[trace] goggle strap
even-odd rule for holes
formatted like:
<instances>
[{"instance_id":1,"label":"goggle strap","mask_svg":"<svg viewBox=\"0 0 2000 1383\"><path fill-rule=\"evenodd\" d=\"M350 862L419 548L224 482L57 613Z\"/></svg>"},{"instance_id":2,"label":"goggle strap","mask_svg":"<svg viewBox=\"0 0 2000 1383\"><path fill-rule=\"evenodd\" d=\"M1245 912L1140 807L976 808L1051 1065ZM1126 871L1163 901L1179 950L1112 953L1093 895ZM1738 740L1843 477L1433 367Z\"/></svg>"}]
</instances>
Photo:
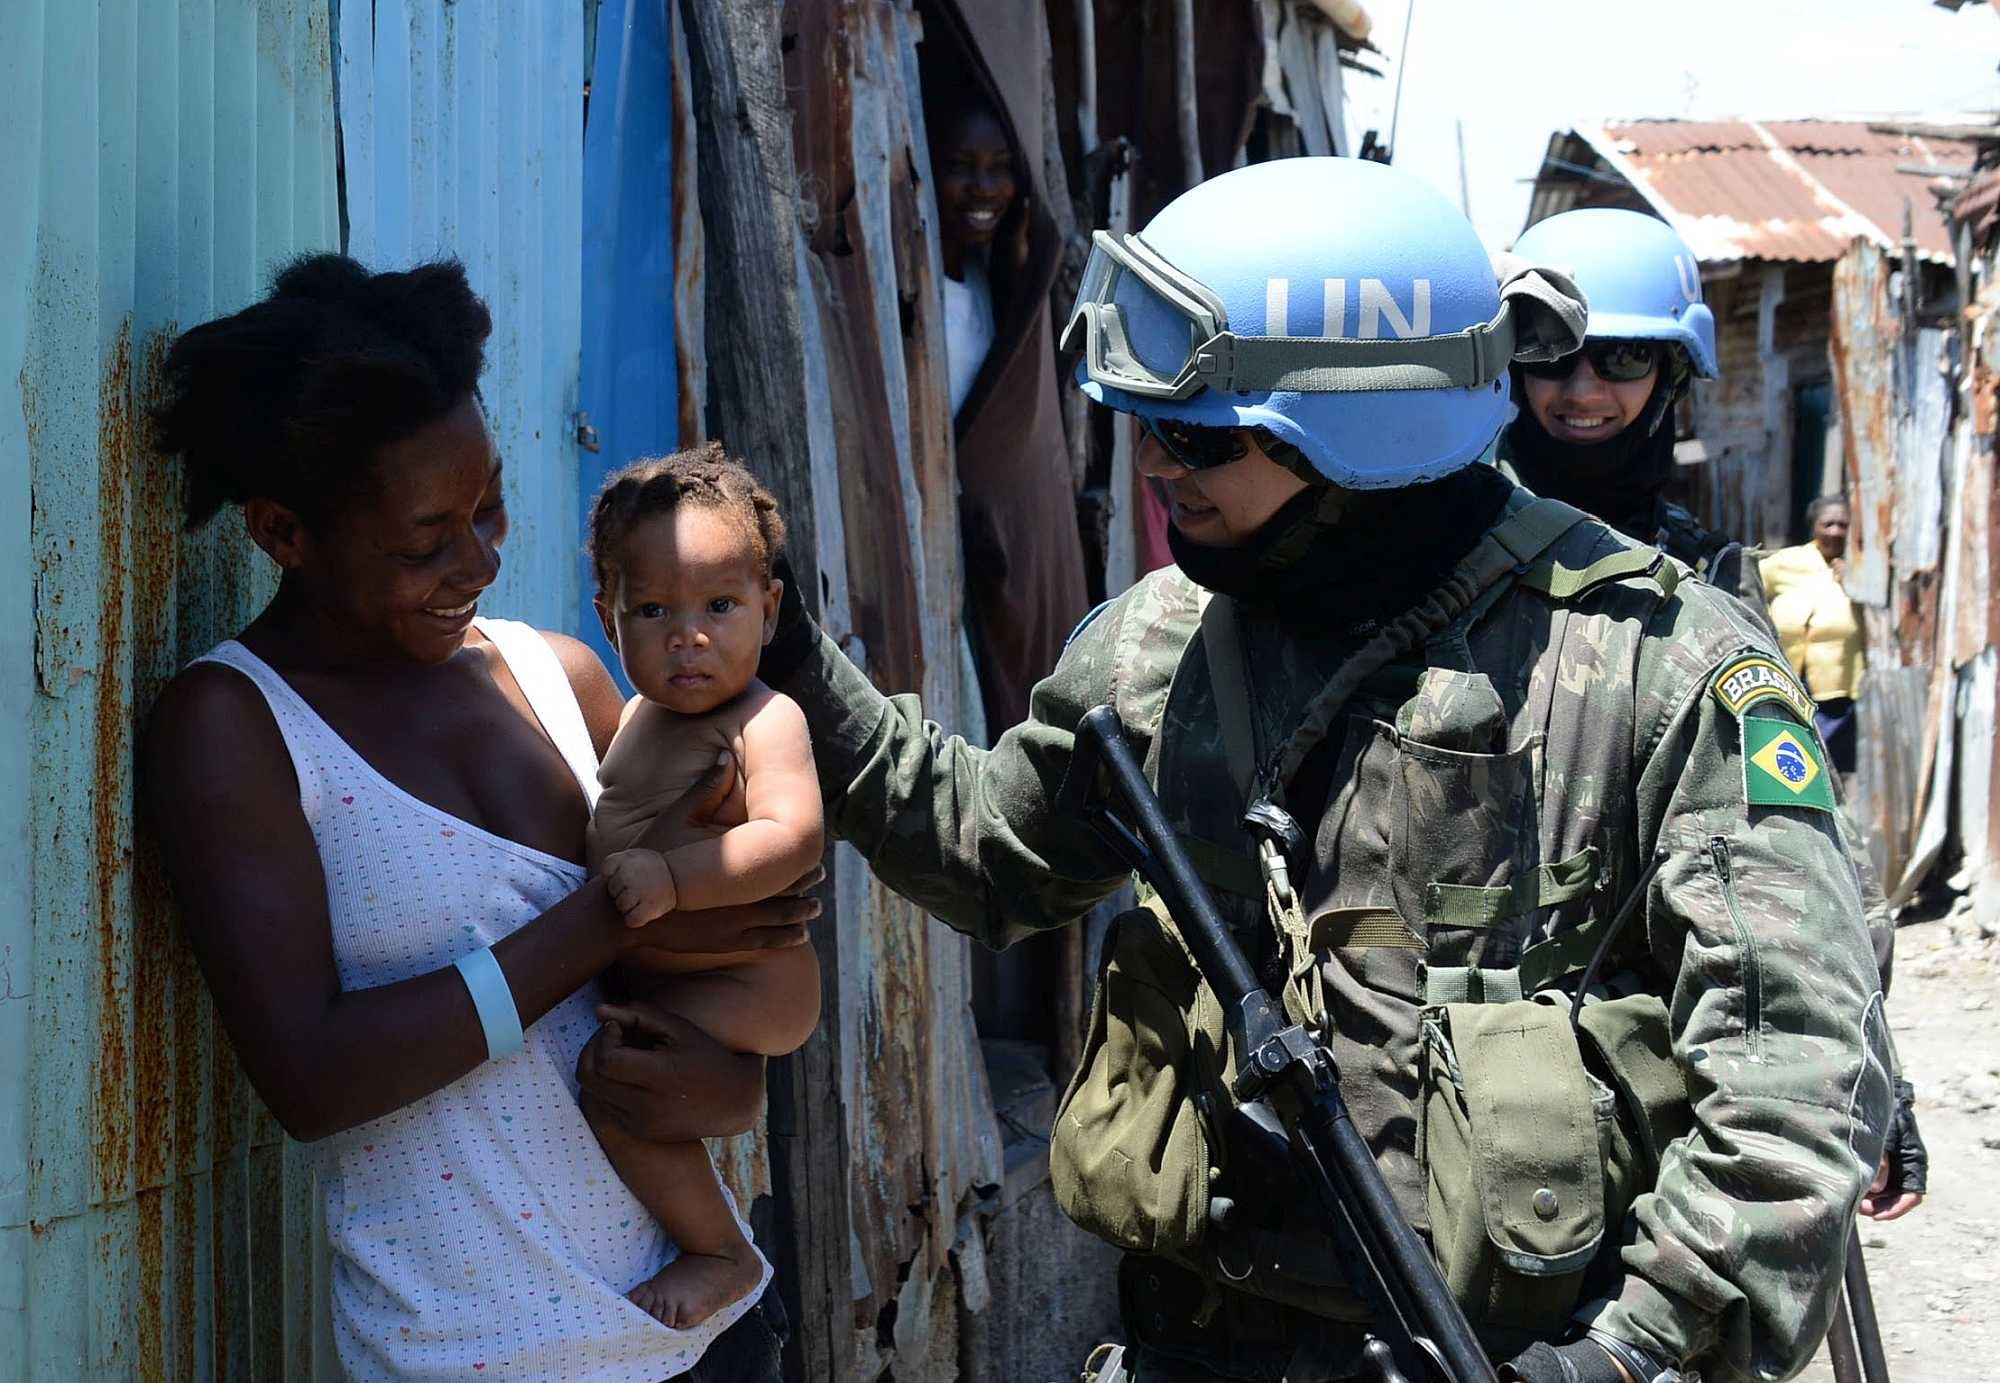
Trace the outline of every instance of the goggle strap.
<instances>
[{"instance_id":1,"label":"goggle strap","mask_svg":"<svg viewBox=\"0 0 2000 1383\"><path fill-rule=\"evenodd\" d=\"M1360 392L1478 388L1490 383L1505 372L1515 345L1511 304L1503 303L1497 316L1490 322L1450 335L1388 340L1317 337L1240 337L1224 332L1196 349L1196 366L1207 385L1221 391Z\"/></svg>"}]
</instances>

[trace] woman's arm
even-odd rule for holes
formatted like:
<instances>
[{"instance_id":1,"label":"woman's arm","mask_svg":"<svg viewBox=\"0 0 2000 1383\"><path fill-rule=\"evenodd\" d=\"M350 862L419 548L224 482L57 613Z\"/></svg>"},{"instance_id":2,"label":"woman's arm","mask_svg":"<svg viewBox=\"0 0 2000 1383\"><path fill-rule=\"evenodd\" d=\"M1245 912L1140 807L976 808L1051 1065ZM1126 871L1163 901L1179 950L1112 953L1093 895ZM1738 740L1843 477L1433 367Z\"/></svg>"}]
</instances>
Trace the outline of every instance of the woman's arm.
<instances>
[{"instance_id":1,"label":"woman's arm","mask_svg":"<svg viewBox=\"0 0 2000 1383\"><path fill-rule=\"evenodd\" d=\"M142 751L142 803L184 915L188 934L223 1021L251 1081L289 1133L307 1141L374 1119L449 1083L486 1059L483 1029L463 980L451 966L389 986L344 993L334 961L325 881L284 742L254 686L229 669L204 665L175 679L153 711ZM792 897L754 908L676 915L671 927L628 928L593 882L493 946L525 1027L634 945L668 945L674 950L737 951L797 943L816 904Z\"/></svg>"}]
</instances>

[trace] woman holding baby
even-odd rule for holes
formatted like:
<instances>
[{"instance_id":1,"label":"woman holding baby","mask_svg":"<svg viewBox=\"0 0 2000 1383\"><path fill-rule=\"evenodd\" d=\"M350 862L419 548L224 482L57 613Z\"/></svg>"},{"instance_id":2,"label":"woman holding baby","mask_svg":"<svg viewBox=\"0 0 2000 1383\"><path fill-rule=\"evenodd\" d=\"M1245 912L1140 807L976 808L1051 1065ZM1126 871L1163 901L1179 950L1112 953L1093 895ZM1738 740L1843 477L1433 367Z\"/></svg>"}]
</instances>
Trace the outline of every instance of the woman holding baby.
<instances>
[{"instance_id":1,"label":"woman holding baby","mask_svg":"<svg viewBox=\"0 0 2000 1383\"><path fill-rule=\"evenodd\" d=\"M631 521L682 547L747 547L749 564L710 563L729 591L696 593L699 619L684 618L676 591L626 621L664 649L670 689L715 674L682 728L670 708L624 700L598 657L574 639L475 615L508 529L501 468L476 389L491 319L455 263L381 275L329 254L295 262L262 303L184 334L168 359L160 445L184 462L190 527L236 504L250 537L282 570L276 597L246 628L176 677L152 712L142 758L145 805L218 1011L252 1083L291 1135L321 1143L336 1341L350 1378L776 1379L778 1339L758 1299L769 1274L702 1158L698 1139L746 1130L762 1106L762 1058L799 1038L798 1025L704 1022L719 989L817 994L804 934L819 852L818 798L804 804L789 779L812 783L810 752L768 692L719 695L732 668L676 664L682 646L712 646L718 618L753 666L776 601L762 539L731 526L729 503L679 492ZM619 755L639 771L701 762L621 816L619 884L591 877L585 845L600 776L623 717L646 731ZM662 1190L694 1208L680 1253L658 1221ZM644 566L623 547L608 558L627 577Z\"/></svg>"}]
</instances>

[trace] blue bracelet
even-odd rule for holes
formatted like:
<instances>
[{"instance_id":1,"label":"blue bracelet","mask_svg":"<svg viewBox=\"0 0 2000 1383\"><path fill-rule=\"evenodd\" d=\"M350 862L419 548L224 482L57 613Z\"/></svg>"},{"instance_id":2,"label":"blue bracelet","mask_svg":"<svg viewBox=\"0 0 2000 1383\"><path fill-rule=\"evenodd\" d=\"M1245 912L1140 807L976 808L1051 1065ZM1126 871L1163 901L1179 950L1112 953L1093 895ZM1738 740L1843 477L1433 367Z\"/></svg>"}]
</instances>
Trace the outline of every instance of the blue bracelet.
<instances>
[{"instance_id":1,"label":"blue bracelet","mask_svg":"<svg viewBox=\"0 0 2000 1383\"><path fill-rule=\"evenodd\" d=\"M520 1051L525 1043L518 1010L508 982L489 946L462 955L454 963L470 994L483 1027L489 1059L497 1060Z\"/></svg>"}]
</instances>

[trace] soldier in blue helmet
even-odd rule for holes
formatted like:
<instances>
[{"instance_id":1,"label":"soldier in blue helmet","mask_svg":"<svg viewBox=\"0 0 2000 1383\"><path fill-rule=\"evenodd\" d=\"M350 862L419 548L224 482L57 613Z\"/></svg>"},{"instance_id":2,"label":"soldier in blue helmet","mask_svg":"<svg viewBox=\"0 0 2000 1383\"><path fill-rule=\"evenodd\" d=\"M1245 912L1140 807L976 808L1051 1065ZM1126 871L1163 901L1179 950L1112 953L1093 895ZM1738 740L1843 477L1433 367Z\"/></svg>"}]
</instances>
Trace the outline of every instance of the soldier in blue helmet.
<instances>
[{"instance_id":1,"label":"soldier in blue helmet","mask_svg":"<svg viewBox=\"0 0 2000 1383\"><path fill-rule=\"evenodd\" d=\"M1504 434L1501 458L1517 479L1538 494L1565 500L1704 573L1722 557L1731 540L1703 528L1687 511L1664 497L1674 466L1673 408L1694 379L1718 377L1713 316L1702 299L1700 269L1691 251L1667 222L1632 210L1594 208L1564 213L1531 226L1516 243L1513 256L1529 263L1560 267L1574 278L1591 306L1585 348L1571 356L1516 366L1517 415ZM1726 560L1740 565L1740 549Z\"/></svg>"},{"instance_id":2,"label":"soldier in blue helmet","mask_svg":"<svg viewBox=\"0 0 2000 1383\"><path fill-rule=\"evenodd\" d=\"M1743 608L1571 506L1531 495L1489 465L1510 401L1509 367L1574 351L1584 311L1563 275L1528 271L1499 284L1461 213L1419 180L1372 162L1300 158L1237 169L1186 192L1136 235L1099 235L1065 339L1093 399L1140 418L1154 440L1144 467L1170 490L1174 559L1089 618L1032 697L1030 715L983 752L928 724L915 697L883 697L794 603L782 614L761 673L807 712L830 823L892 888L994 947L1073 920L1127 879L1119 859L1057 808L1078 722L1094 706L1115 705L1188 852L1289 1013L1331 1049L1356 1126L1504 1375L1534 1383L1783 1378L1800 1369L1827 1328L1850 1216L1879 1154L1890 1105L1885 1038L1856 879L1833 823L1826 768L1782 655ZM1223 1021L1159 899L1144 895L1108 940L1086 1047L1052 1129L1051 1181L1070 1217L1123 1249L1124 1369L1143 1383L1314 1383L1357 1376L1365 1313L1293 1188L1231 1121ZM1250 836L1250 805L1285 811L1303 836L1295 859Z\"/></svg>"},{"instance_id":3,"label":"soldier in blue helmet","mask_svg":"<svg viewBox=\"0 0 2000 1383\"><path fill-rule=\"evenodd\" d=\"M1703 301L1697 258L1666 221L1635 211L1594 207L1566 212L1534 224L1516 241L1511 262L1551 266L1574 278L1590 307L1584 348L1568 358L1515 364L1518 415L1503 434L1500 464L1535 493L1568 502L1677 558L1704 580L1735 596L1770 623L1756 556L1733 538L1709 529L1663 494L1674 466L1672 406L1697 379L1718 378L1713 316ZM1914 1111L1914 1089L1898 1074L1897 1109L1883 1166L1861 1209L1876 1218L1895 1219L1918 1206L1927 1190L1927 1156ZM1895 924L1860 837L1843 817L1851 854L1857 866L1883 990L1890 988Z\"/></svg>"}]
</instances>

